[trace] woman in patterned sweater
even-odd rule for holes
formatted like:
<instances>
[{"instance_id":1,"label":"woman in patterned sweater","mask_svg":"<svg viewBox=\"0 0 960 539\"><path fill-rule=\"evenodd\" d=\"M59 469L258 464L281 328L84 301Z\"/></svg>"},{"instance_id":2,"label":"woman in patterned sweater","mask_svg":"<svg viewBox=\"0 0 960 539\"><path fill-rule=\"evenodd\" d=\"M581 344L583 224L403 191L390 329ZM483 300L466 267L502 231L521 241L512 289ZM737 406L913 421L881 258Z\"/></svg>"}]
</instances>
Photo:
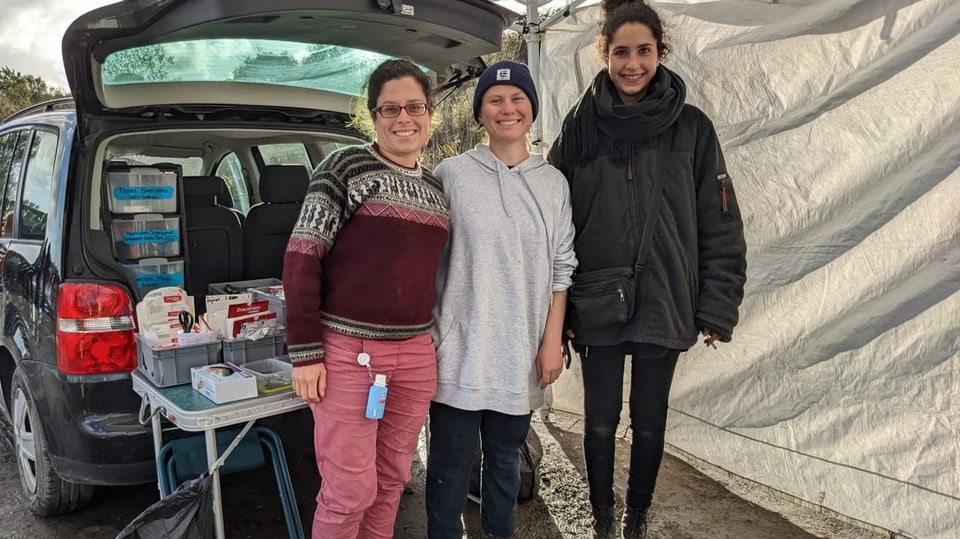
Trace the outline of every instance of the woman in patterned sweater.
<instances>
[{"instance_id":1,"label":"woman in patterned sweater","mask_svg":"<svg viewBox=\"0 0 960 539\"><path fill-rule=\"evenodd\" d=\"M312 531L316 538L391 537L404 482L410 479L411 462L430 402L436 391L436 356L430 333L438 260L449 233L449 214L439 181L418 163L419 152L429 138L432 112L430 80L413 63L393 59L377 67L368 81L368 106L376 127L377 141L371 145L350 147L333 153L316 170L285 254L283 278L286 294L288 342L295 392L310 403L315 422L315 451L322 481ZM365 409L374 376L384 374L389 390L382 419L367 419Z\"/></svg>"}]
</instances>

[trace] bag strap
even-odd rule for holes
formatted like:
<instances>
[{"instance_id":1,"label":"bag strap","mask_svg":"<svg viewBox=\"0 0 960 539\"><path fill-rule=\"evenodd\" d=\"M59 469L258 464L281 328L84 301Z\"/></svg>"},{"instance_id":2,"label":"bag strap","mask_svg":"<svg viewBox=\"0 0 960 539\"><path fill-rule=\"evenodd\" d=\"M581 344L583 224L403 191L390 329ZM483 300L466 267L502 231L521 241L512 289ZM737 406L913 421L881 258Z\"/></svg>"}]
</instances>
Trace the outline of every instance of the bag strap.
<instances>
[{"instance_id":1,"label":"bag strap","mask_svg":"<svg viewBox=\"0 0 960 539\"><path fill-rule=\"evenodd\" d=\"M651 197L641 239L634 270L635 278L645 271L645 261L651 245L653 232L656 226L660 202L662 198L663 184L663 176L660 164L662 156L658 152L653 185L651 192ZM632 159L630 165L632 168Z\"/></svg>"},{"instance_id":2,"label":"bag strap","mask_svg":"<svg viewBox=\"0 0 960 539\"><path fill-rule=\"evenodd\" d=\"M229 456L236 448L254 425L255 419L247 422L239 434L234 439L214 463L209 466L208 473L212 474L223 465Z\"/></svg>"}]
</instances>

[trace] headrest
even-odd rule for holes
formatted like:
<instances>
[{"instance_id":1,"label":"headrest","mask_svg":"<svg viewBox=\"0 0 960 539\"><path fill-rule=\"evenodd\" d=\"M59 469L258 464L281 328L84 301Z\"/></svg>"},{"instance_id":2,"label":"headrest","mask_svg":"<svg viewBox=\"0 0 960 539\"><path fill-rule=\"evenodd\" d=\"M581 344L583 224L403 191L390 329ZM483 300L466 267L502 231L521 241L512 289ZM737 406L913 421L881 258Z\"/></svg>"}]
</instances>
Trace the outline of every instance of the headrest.
<instances>
[{"instance_id":1,"label":"headrest","mask_svg":"<svg viewBox=\"0 0 960 539\"><path fill-rule=\"evenodd\" d=\"M183 183L184 194L185 200L189 201L188 205L209 204L216 203L216 204L232 208L233 204L232 198L229 193L225 180L216 176L185 176Z\"/></svg>"},{"instance_id":2,"label":"headrest","mask_svg":"<svg viewBox=\"0 0 960 539\"><path fill-rule=\"evenodd\" d=\"M309 173L303 165L266 165L262 171L259 186L259 192L262 201L268 203L298 203L304 200L309 183Z\"/></svg>"},{"instance_id":3,"label":"headrest","mask_svg":"<svg viewBox=\"0 0 960 539\"><path fill-rule=\"evenodd\" d=\"M234 208L234 204L232 196L228 187L225 179L217 177L218 180L220 180L221 189L217 197L217 203L220 205L231 208Z\"/></svg>"}]
</instances>

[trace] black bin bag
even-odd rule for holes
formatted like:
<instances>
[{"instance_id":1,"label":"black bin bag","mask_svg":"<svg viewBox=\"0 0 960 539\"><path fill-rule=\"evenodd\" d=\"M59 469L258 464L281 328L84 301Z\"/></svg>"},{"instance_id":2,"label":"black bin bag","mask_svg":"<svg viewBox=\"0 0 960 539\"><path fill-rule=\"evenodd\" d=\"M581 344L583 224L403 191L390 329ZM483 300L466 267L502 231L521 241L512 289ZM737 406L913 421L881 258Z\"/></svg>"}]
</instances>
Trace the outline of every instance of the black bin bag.
<instances>
[{"instance_id":1,"label":"black bin bag","mask_svg":"<svg viewBox=\"0 0 960 539\"><path fill-rule=\"evenodd\" d=\"M117 535L115 539L208 539L215 536L212 490L212 475L205 473L198 478L186 481L169 496L148 507Z\"/></svg>"}]
</instances>

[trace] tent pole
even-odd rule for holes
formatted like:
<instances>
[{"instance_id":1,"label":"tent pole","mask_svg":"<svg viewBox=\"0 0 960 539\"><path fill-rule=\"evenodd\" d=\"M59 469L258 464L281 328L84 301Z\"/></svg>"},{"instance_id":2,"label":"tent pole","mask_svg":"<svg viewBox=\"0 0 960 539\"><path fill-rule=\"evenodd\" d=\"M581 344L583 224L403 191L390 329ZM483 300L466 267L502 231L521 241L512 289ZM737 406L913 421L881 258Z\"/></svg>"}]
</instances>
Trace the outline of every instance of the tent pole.
<instances>
[{"instance_id":1,"label":"tent pole","mask_svg":"<svg viewBox=\"0 0 960 539\"><path fill-rule=\"evenodd\" d=\"M540 56L541 34L537 2L529 2L527 6L527 19L524 34L527 47L527 63L530 69L533 80L539 94L542 85L540 75ZM532 143L532 153L542 154L542 126L541 119L542 115L538 115L537 119L532 123L530 136Z\"/></svg>"},{"instance_id":2,"label":"tent pole","mask_svg":"<svg viewBox=\"0 0 960 539\"><path fill-rule=\"evenodd\" d=\"M574 10L589 0L571 0L564 9L556 12L541 23L540 28L544 31L559 20L571 15Z\"/></svg>"}]
</instances>

